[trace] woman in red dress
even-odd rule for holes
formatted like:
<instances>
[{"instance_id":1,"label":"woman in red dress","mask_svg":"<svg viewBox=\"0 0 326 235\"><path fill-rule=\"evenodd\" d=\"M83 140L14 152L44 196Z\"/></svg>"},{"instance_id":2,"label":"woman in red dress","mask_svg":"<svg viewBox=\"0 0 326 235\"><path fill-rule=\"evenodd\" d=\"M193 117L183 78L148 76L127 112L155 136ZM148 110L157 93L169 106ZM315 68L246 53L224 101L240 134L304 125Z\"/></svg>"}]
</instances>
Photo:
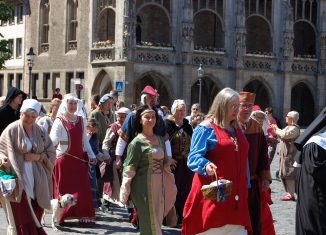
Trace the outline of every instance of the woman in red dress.
<instances>
[{"instance_id":1,"label":"woman in red dress","mask_svg":"<svg viewBox=\"0 0 326 235\"><path fill-rule=\"evenodd\" d=\"M57 117L51 130L50 136L54 145L57 146L57 158L55 163L54 176L54 198L56 198L67 193L76 195L78 201L76 205L63 209L59 219L59 224L63 222L66 219L78 219L82 225L94 223L95 213L93 206L89 175L89 163L94 164L96 163L96 158L89 143L86 133L86 119L76 114L81 114L85 116L81 107L83 107L81 101L72 95L67 95L60 106Z\"/></svg>"},{"instance_id":2,"label":"woman in red dress","mask_svg":"<svg viewBox=\"0 0 326 235\"><path fill-rule=\"evenodd\" d=\"M190 169L195 172L190 193L185 204L183 214L184 218L182 226L182 233L188 235L193 234L244 235L251 231L251 227L248 206L248 168L247 164L248 158L248 144L244 135L236 122L239 109L239 94L230 88L226 88L218 93L209 112L209 118L196 127L193 134L191 146L187 164ZM232 191L225 201L216 202L218 201L204 198L201 191L202 186L210 184L215 178L215 171L218 179L226 179L233 182Z\"/></svg>"}]
</instances>

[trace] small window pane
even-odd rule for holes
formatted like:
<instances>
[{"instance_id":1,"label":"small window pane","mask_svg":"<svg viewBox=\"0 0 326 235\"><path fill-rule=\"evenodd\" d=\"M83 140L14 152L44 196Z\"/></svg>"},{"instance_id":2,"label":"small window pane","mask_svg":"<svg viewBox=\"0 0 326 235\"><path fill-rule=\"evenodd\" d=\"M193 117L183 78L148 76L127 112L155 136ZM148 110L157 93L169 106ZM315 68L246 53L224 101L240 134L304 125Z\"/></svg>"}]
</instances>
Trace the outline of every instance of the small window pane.
<instances>
[{"instance_id":1,"label":"small window pane","mask_svg":"<svg viewBox=\"0 0 326 235\"><path fill-rule=\"evenodd\" d=\"M17 7L17 24L19 24L23 22L23 5L21 5Z\"/></svg>"},{"instance_id":2,"label":"small window pane","mask_svg":"<svg viewBox=\"0 0 326 235\"><path fill-rule=\"evenodd\" d=\"M22 54L22 40L21 38L17 38L16 41L16 58L21 58Z\"/></svg>"}]
</instances>

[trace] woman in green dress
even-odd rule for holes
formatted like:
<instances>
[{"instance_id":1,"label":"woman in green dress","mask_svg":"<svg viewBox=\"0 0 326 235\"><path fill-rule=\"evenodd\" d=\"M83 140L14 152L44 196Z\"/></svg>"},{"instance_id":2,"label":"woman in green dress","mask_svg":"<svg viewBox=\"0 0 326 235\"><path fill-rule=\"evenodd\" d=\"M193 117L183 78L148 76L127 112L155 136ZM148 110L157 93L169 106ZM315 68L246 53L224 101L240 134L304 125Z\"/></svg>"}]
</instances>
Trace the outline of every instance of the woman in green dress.
<instances>
[{"instance_id":1,"label":"woman in green dress","mask_svg":"<svg viewBox=\"0 0 326 235\"><path fill-rule=\"evenodd\" d=\"M157 125L158 115L156 110L147 105L143 105L138 108L136 113L134 125L138 134L128 146L127 155L124 163L123 178L120 193L120 200L123 204L127 204L129 196L130 196L137 210L139 220L140 234L144 234L148 235L153 234L157 235L162 234L161 227L164 218L174 204L176 195L176 188L173 175L170 171L169 160L166 154L164 140L159 136L154 134L154 129Z\"/></svg>"}]
</instances>

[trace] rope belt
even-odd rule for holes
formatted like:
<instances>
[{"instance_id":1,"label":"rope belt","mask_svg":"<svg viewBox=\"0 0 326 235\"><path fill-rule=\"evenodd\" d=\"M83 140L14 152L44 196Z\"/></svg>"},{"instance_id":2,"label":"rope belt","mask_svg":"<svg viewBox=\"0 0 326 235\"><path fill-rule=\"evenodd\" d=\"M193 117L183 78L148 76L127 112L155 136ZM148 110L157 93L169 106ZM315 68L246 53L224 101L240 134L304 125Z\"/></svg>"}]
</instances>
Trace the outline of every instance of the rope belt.
<instances>
[{"instance_id":1,"label":"rope belt","mask_svg":"<svg viewBox=\"0 0 326 235\"><path fill-rule=\"evenodd\" d=\"M67 155L71 157L81 161L88 164L90 162L86 160L85 160L73 155L68 153L64 153L64 155L61 156L57 156L56 158L58 159L64 157L65 154L66 155Z\"/></svg>"},{"instance_id":2,"label":"rope belt","mask_svg":"<svg viewBox=\"0 0 326 235\"><path fill-rule=\"evenodd\" d=\"M152 174L161 174L163 169L163 159L159 160L153 159Z\"/></svg>"}]
</instances>

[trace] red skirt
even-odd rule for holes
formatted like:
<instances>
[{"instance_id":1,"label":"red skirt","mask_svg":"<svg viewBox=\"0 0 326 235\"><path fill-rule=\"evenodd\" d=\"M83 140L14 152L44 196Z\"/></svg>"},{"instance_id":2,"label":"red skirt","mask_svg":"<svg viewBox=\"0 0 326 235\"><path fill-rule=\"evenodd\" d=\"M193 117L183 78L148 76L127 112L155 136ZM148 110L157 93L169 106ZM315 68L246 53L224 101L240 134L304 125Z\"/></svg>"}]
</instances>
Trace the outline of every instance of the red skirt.
<instances>
[{"instance_id":1,"label":"red skirt","mask_svg":"<svg viewBox=\"0 0 326 235\"><path fill-rule=\"evenodd\" d=\"M17 235L46 235L45 231L41 228L37 227L33 218L32 213L28 204L26 194L23 190L21 202L19 203L14 202L10 202L11 207L14 220L17 231ZM31 204L34 212L39 222L41 220L44 210L37 204L36 200L31 200Z\"/></svg>"},{"instance_id":2,"label":"red skirt","mask_svg":"<svg viewBox=\"0 0 326 235\"><path fill-rule=\"evenodd\" d=\"M56 159L54 171L54 197L57 198L61 195L67 194L67 193L75 195L77 198L77 204L63 209L58 221L59 225L65 219L72 219L91 218L95 218L95 212L93 206L93 202L90 185L89 168L88 163L81 160L72 157L68 155L66 155L57 159ZM83 160L89 160L84 158Z\"/></svg>"}]
</instances>

